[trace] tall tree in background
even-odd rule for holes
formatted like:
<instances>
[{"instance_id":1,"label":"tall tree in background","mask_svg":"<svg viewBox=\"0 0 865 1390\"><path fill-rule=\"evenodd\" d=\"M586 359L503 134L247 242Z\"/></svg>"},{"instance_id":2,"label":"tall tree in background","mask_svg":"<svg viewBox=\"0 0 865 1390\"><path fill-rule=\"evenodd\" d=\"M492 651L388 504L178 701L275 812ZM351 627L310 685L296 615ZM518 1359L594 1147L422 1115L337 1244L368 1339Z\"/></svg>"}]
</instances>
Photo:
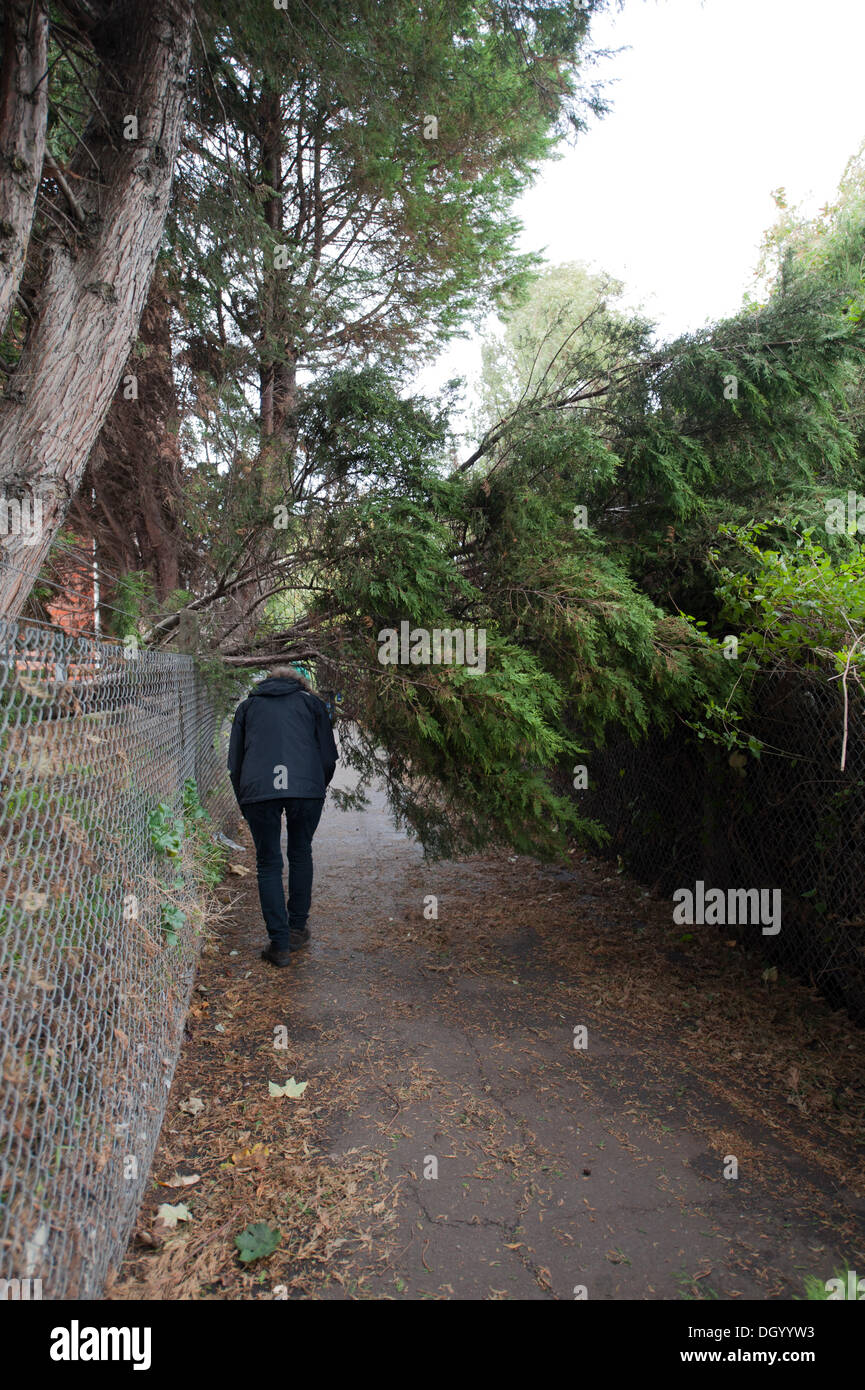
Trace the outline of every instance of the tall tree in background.
<instances>
[{"instance_id":1,"label":"tall tree in background","mask_svg":"<svg viewBox=\"0 0 865 1390\"><path fill-rule=\"evenodd\" d=\"M505 416L529 396L550 396L556 381L568 379L569 365L577 354L585 372L590 346L595 345L598 371L612 367L624 349L624 334L618 341L612 330L615 323L623 327L634 346L633 317L617 306L625 286L619 281L578 261L544 268L527 289L503 309L500 330L485 335L482 343L477 428L479 434L498 425Z\"/></svg>"}]
</instances>

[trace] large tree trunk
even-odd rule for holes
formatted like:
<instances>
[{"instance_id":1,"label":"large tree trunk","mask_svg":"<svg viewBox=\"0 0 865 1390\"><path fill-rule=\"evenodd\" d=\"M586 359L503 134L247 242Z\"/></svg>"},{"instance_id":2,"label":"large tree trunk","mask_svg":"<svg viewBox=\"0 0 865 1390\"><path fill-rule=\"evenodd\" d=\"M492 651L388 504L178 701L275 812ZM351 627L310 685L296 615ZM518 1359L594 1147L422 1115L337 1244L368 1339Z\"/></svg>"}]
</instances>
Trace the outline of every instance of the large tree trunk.
<instances>
[{"instance_id":1,"label":"large tree trunk","mask_svg":"<svg viewBox=\"0 0 865 1390\"><path fill-rule=\"evenodd\" d=\"M142 355L132 355L123 377L134 373L137 384L137 399L125 399L123 391L116 395L92 454L68 518L75 531L96 539L98 555L109 573L119 574L144 569L152 575L156 596L161 600L180 586L192 556L179 519L183 485L179 429L179 409L172 367L171 307L164 275L158 268L152 279L138 334ZM105 586L106 597L110 598L110 579Z\"/></svg>"},{"instance_id":2,"label":"large tree trunk","mask_svg":"<svg viewBox=\"0 0 865 1390\"><path fill-rule=\"evenodd\" d=\"M47 80L48 18L46 0L7 0L3 25L3 49L0 70L0 334L5 330L20 283L25 262L43 164L47 116Z\"/></svg>"},{"instance_id":3,"label":"large tree trunk","mask_svg":"<svg viewBox=\"0 0 865 1390\"><path fill-rule=\"evenodd\" d=\"M182 122L193 13L193 0L119 0L92 37L105 74L97 94L100 110L85 134L87 149L77 153L71 169L82 174L81 200L87 223L76 246L55 235L48 240L35 325L0 407L0 479L7 496L41 497L43 522L38 536L4 536L0 564L0 614L17 617L67 511L110 406L137 331L162 236ZM138 116L137 138L127 139L129 116ZM100 167L101 181L94 181L92 156Z\"/></svg>"}]
</instances>

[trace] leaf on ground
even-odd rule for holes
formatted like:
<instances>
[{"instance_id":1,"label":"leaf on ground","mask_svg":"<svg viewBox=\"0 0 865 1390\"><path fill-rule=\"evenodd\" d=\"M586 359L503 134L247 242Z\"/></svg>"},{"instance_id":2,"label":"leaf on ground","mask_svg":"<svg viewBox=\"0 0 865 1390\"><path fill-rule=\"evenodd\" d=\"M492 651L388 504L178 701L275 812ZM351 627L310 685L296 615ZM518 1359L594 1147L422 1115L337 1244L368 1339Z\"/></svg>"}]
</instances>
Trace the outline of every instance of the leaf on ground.
<instances>
[{"instance_id":1,"label":"leaf on ground","mask_svg":"<svg viewBox=\"0 0 865 1390\"><path fill-rule=\"evenodd\" d=\"M191 1214L187 1206L181 1203L175 1205L164 1203L157 1209L157 1219L161 1220L163 1224L170 1228L176 1227L179 1221L191 1221Z\"/></svg>"},{"instance_id":2,"label":"leaf on ground","mask_svg":"<svg viewBox=\"0 0 865 1390\"><path fill-rule=\"evenodd\" d=\"M201 1181L201 1175L196 1173L190 1174L185 1174L175 1173L171 1179L163 1182L157 1180L158 1185L166 1187L186 1187L194 1185Z\"/></svg>"},{"instance_id":3,"label":"leaf on ground","mask_svg":"<svg viewBox=\"0 0 865 1390\"><path fill-rule=\"evenodd\" d=\"M261 1143L256 1144L233 1153L230 1160L237 1167L252 1167L262 1169L266 1166L266 1160L270 1149Z\"/></svg>"},{"instance_id":4,"label":"leaf on ground","mask_svg":"<svg viewBox=\"0 0 865 1390\"><path fill-rule=\"evenodd\" d=\"M179 1108L182 1112L197 1116L204 1108L204 1103L199 1097L191 1097L187 1100L179 1103Z\"/></svg>"},{"instance_id":5,"label":"leaf on ground","mask_svg":"<svg viewBox=\"0 0 865 1390\"><path fill-rule=\"evenodd\" d=\"M235 1244L238 1248L240 1261L248 1263L267 1256L274 1252L281 1242L281 1233L278 1229L272 1228L265 1222L250 1223L239 1236L235 1236Z\"/></svg>"},{"instance_id":6,"label":"leaf on ground","mask_svg":"<svg viewBox=\"0 0 865 1390\"><path fill-rule=\"evenodd\" d=\"M293 1076L282 1086L272 1082L268 1083L270 1097L280 1097L284 1096L292 1098L298 1098L303 1094L308 1084L306 1081L298 1083Z\"/></svg>"},{"instance_id":7,"label":"leaf on ground","mask_svg":"<svg viewBox=\"0 0 865 1390\"><path fill-rule=\"evenodd\" d=\"M143 1229L136 1229L133 1238L135 1242L152 1249L158 1249L164 1245L165 1241L158 1231L151 1232Z\"/></svg>"}]
</instances>

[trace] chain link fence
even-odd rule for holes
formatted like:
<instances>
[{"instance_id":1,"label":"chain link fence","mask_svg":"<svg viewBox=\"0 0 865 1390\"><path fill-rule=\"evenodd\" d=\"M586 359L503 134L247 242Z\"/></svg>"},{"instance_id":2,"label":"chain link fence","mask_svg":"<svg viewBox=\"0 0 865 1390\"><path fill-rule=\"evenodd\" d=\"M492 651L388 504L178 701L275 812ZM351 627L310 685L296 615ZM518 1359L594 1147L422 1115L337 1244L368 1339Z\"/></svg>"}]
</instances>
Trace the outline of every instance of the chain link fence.
<instances>
[{"instance_id":1,"label":"chain link fence","mask_svg":"<svg viewBox=\"0 0 865 1390\"><path fill-rule=\"evenodd\" d=\"M178 1053L202 931L191 911L173 939L164 930L165 877L152 843L150 817L160 802L178 814L190 778L217 829L233 809L222 734L213 704L189 656L143 651L130 660L120 645L69 636L55 629L0 622L0 1153L0 1279L42 1282L23 1286L25 1295L54 1299L96 1297L131 1232L157 1140Z\"/></svg>"},{"instance_id":2,"label":"chain link fence","mask_svg":"<svg viewBox=\"0 0 865 1390\"><path fill-rule=\"evenodd\" d=\"M606 852L620 860L623 867L664 896L697 884L720 889L781 889L781 925L777 934L763 934L760 925L722 925L726 936L761 951L767 961L817 987L833 1007L845 1008L856 1022L865 1024L865 746L862 701L851 700L844 771L841 764L845 718L839 685L791 671L765 678L747 726L766 745L759 759L741 752L727 753L684 729L669 737L654 737L639 745L616 739L588 761L588 789L579 792L581 810L607 827L611 837Z\"/></svg>"}]
</instances>

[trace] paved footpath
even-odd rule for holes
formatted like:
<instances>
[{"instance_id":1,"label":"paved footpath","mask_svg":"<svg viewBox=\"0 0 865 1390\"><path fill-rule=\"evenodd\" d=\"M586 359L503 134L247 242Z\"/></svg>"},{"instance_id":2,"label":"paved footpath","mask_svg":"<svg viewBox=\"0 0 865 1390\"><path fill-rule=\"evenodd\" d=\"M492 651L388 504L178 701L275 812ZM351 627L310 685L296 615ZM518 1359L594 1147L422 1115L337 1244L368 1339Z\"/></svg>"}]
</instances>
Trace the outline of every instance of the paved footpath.
<instances>
[{"instance_id":1,"label":"paved footpath","mask_svg":"<svg viewBox=\"0 0 865 1390\"><path fill-rule=\"evenodd\" d=\"M427 865L418 846L394 829L380 796L364 812L341 812L329 803L317 835L312 945L284 972L259 961L262 934L253 874L228 877L230 908L202 962L188 1031L152 1176L159 1183L187 1174L197 1180L181 1190L153 1186L112 1297L511 1299L789 1299L802 1296L805 1275L827 1278L844 1265L865 1269L865 1184L861 1164L865 1038L800 984L763 979L765 965L713 934L689 940L671 923L671 908L604 862L576 853L567 869L505 854ZM281 1248L258 1266L240 1266L232 1237L250 1221L266 1221L281 1231ZM187 1202L191 1221L166 1232L154 1213L165 1200ZM266 1082L293 1076L309 1084L299 1099L269 1097ZM249 843L237 861L253 864Z\"/></svg>"}]
</instances>

